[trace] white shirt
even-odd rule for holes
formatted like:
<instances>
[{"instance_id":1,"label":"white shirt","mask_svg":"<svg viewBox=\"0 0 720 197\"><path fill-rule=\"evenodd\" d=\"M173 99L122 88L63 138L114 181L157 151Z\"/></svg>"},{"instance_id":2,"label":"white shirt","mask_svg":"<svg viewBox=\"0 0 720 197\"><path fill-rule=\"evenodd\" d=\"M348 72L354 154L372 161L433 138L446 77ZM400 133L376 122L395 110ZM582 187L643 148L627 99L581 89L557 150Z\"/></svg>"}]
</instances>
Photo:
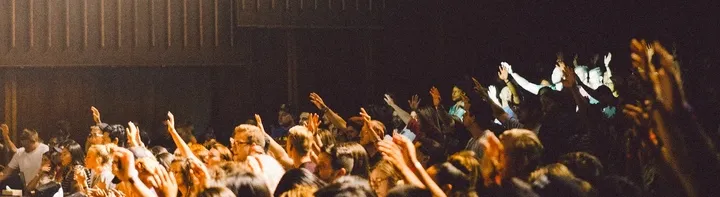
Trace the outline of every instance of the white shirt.
<instances>
[{"instance_id":1,"label":"white shirt","mask_svg":"<svg viewBox=\"0 0 720 197\"><path fill-rule=\"evenodd\" d=\"M26 152L24 147L17 149L17 151L12 158L8 165L11 169L18 169L22 172L24 177L25 185L30 181L37 175L40 170L42 159L43 154L49 151L49 147L44 144L39 144L37 148L31 152Z\"/></svg>"}]
</instances>

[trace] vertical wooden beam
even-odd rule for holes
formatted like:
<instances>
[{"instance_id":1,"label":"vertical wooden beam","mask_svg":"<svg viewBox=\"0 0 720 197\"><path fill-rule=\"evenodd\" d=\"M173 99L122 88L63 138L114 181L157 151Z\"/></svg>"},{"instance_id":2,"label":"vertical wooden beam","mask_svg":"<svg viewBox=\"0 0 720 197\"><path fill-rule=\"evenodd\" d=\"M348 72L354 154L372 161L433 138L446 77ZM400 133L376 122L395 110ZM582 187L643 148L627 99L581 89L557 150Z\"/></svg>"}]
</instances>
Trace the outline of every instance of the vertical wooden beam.
<instances>
[{"instance_id":1,"label":"vertical wooden beam","mask_svg":"<svg viewBox=\"0 0 720 197\"><path fill-rule=\"evenodd\" d=\"M365 53L364 57L365 67L365 80L364 84L366 84L365 87L368 87L368 95L375 95L374 87L375 87L373 78L374 76L375 64L373 54L373 44L372 29L367 29L361 33L365 35L360 37L365 39L364 49ZM366 97L367 100L371 98Z\"/></svg>"},{"instance_id":2,"label":"vertical wooden beam","mask_svg":"<svg viewBox=\"0 0 720 197\"><path fill-rule=\"evenodd\" d=\"M10 129L11 133L11 139L17 139L17 84L16 80L17 80L16 74L14 70L8 69L4 74L4 89L5 93L4 104L5 108L4 109L4 118L5 124L7 124Z\"/></svg>"},{"instance_id":3,"label":"vertical wooden beam","mask_svg":"<svg viewBox=\"0 0 720 197\"><path fill-rule=\"evenodd\" d=\"M138 43L138 25L137 27L138 19L138 4L137 0L133 0L133 47L137 47Z\"/></svg>"},{"instance_id":4,"label":"vertical wooden beam","mask_svg":"<svg viewBox=\"0 0 720 197\"><path fill-rule=\"evenodd\" d=\"M172 32L171 31L171 0L166 0L166 13L167 19L166 17L167 25L166 24L167 31L167 46L168 48L171 47Z\"/></svg>"},{"instance_id":5,"label":"vertical wooden beam","mask_svg":"<svg viewBox=\"0 0 720 197\"><path fill-rule=\"evenodd\" d=\"M151 46L151 47L155 47L156 45L155 25L155 21L154 16L155 16L154 11L154 0L149 0L150 4L149 9L150 20L149 22L150 28Z\"/></svg>"},{"instance_id":6,"label":"vertical wooden beam","mask_svg":"<svg viewBox=\"0 0 720 197\"><path fill-rule=\"evenodd\" d=\"M104 10L105 4L105 0L100 0L100 34L101 44L101 48L104 48L105 46L105 8Z\"/></svg>"},{"instance_id":7,"label":"vertical wooden beam","mask_svg":"<svg viewBox=\"0 0 720 197\"><path fill-rule=\"evenodd\" d=\"M235 8L236 10L234 3L235 5L235 0L230 0L230 24L229 28L230 34L230 46L233 47L234 45L234 28L236 25L234 19L235 21Z\"/></svg>"},{"instance_id":8,"label":"vertical wooden beam","mask_svg":"<svg viewBox=\"0 0 720 197\"><path fill-rule=\"evenodd\" d=\"M117 0L117 42L118 48L121 48L122 46L122 4L121 0Z\"/></svg>"},{"instance_id":9,"label":"vertical wooden beam","mask_svg":"<svg viewBox=\"0 0 720 197\"><path fill-rule=\"evenodd\" d=\"M12 0L11 3L12 10L11 13L11 48L15 48L16 44L16 0Z\"/></svg>"},{"instance_id":10,"label":"vertical wooden beam","mask_svg":"<svg viewBox=\"0 0 720 197\"><path fill-rule=\"evenodd\" d=\"M219 9L218 0L214 0L214 35L215 47L218 47L219 45L219 22L218 24L219 16L219 12L218 7ZM232 11L232 6L231 9ZM232 18L232 15L231 16Z\"/></svg>"},{"instance_id":11,"label":"vertical wooden beam","mask_svg":"<svg viewBox=\"0 0 720 197\"><path fill-rule=\"evenodd\" d=\"M29 0L28 10L29 24L28 30L29 42L30 48L33 48L34 46L34 0Z\"/></svg>"},{"instance_id":12,"label":"vertical wooden beam","mask_svg":"<svg viewBox=\"0 0 720 197\"><path fill-rule=\"evenodd\" d=\"M70 46L70 26L69 5L69 1L71 0L65 0L65 44L66 48L69 48Z\"/></svg>"},{"instance_id":13,"label":"vertical wooden beam","mask_svg":"<svg viewBox=\"0 0 720 197\"><path fill-rule=\"evenodd\" d=\"M188 28L187 23L187 16L188 18L187 11L187 0L183 0L183 47L187 47L188 38L188 34L187 29Z\"/></svg>"},{"instance_id":14,"label":"vertical wooden beam","mask_svg":"<svg viewBox=\"0 0 720 197\"><path fill-rule=\"evenodd\" d=\"M204 45L204 37L203 18L203 2L202 0L198 0L198 11L199 15L198 19L199 29L199 43L201 47Z\"/></svg>"},{"instance_id":15,"label":"vertical wooden beam","mask_svg":"<svg viewBox=\"0 0 720 197\"><path fill-rule=\"evenodd\" d=\"M88 23L87 4L87 0L83 0L83 48L85 48L86 49L88 45Z\"/></svg>"},{"instance_id":16,"label":"vertical wooden beam","mask_svg":"<svg viewBox=\"0 0 720 197\"><path fill-rule=\"evenodd\" d=\"M292 105L292 106L296 106L298 99L298 95L297 88L298 90L297 77L297 49L295 37L293 29L287 29L286 32L287 63L288 73L288 103Z\"/></svg>"},{"instance_id":17,"label":"vertical wooden beam","mask_svg":"<svg viewBox=\"0 0 720 197\"><path fill-rule=\"evenodd\" d=\"M48 48L51 48L52 46L52 7L53 7L51 3L52 1L53 0L48 0L47 3L47 44Z\"/></svg>"}]
</instances>

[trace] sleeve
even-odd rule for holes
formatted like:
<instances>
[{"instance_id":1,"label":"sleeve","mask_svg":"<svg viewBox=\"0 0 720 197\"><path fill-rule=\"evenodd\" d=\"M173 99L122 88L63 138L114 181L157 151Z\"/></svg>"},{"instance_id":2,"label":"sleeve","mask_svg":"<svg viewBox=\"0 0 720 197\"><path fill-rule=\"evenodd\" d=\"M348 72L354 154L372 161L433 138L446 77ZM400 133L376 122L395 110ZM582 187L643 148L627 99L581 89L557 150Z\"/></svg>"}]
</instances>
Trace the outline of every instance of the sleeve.
<instances>
[{"instance_id":1,"label":"sleeve","mask_svg":"<svg viewBox=\"0 0 720 197\"><path fill-rule=\"evenodd\" d=\"M522 128L525 126L521 123L520 123L518 119L514 117L510 117L504 124L503 122L503 126L507 129L513 129Z\"/></svg>"},{"instance_id":2,"label":"sleeve","mask_svg":"<svg viewBox=\"0 0 720 197\"><path fill-rule=\"evenodd\" d=\"M22 153L24 151L17 151L13 156L11 160L7 166L13 169L19 169L19 161L18 155Z\"/></svg>"},{"instance_id":3,"label":"sleeve","mask_svg":"<svg viewBox=\"0 0 720 197\"><path fill-rule=\"evenodd\" d=\"M515 73L510 74L512 75L513 79L517 82L519 86L528 91L536 95L537 95L539 90L542 86L537 84L534 84L526 80L526 79Z\"/></svg>"}]
</instances>

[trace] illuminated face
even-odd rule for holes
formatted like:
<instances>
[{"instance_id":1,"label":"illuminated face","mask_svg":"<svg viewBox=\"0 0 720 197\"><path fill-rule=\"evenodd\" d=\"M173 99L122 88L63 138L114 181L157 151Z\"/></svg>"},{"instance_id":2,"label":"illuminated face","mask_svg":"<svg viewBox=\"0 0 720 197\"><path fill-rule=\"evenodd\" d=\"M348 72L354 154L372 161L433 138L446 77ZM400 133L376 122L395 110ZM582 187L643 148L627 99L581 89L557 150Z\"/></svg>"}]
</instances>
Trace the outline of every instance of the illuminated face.
<instances>
[{"instance_id":1,"label":"illuminated face","mask_svg":"<svg viewBox=\"0 0 720 197\"><path fill-rule=\"evenodd\" d=\"M377 195L379 197L385 197L391 187L391 184L389 178L391 177L381 170L375 169L370 173L369 177L370 179L370 185L373 189Z\"/></svg>"},{"instance_id":2,"label":"illuminated face","mask_svg":"<svg viewBox=\"0 0 720 197\"><path fill-rule=\"evenodd\" d=\"M551 77L551 83L554 84L560 83L562 79L563 75L562 70L558 67L556 66L553 71Z\"/></svg>"},{"instance_id":3,"label":"illuminated face","mask_svg":"<svg viewBox=\"0 0 720 197\"><path fill-rule=\"evenodd\" d=\"M589 77L588 84L592 89L596 89L600 86L603 85L603 78L602 73L600 69L593 69L589 71Z\"/></svg>"},{"instance_id":4,"label":"illuminated face","mask_svg":"<svg viewBox=\"0 0 720 197\"><path fill-rule=\"evenodd\" d=\"M588 73L587 68L582 66L578 66L577 68L576 66L574 70L577 76L583 83L588 84Z\"/></svg>"},{"instance_id":5,"label":"illuminated face","mask_svg":"<svg viewBox=\"0 0 720 197\"><path fill-rule=\"evenodd\" d=\"M233 147L232 145L233 151L231 151L235 154L236 158L240 160L241 161L245 161L250 153L252 148L252 142L248 142L248 132L236 132L236 133L233 139Z\"/></svg>"},{"instance_id":6,"label":"illuminated face","mask_svg":"<svg viewBox=\"0 0 720 197\"><path fill-rule=\"evenodd\" d=\"M278 114L278 124L282 126L291 126L293 123L293 119L291 114L286 112L280 111Z\"/></svg>"},{"instance_id":7,"label":"illuminated face","mask_svg":"<svg viewBox=\"0 0 720 197\"><path fill-rule=\"evenodd\" d=\"M456 102L461 100L463 95L465 94L461 89L457 87L453 87L452 94L452 99L455 103Z\"/></svg>"},{"instance_id":8,"label":"illuminated face","mask_svg":"<svg viewBox=\"0 0 720 197\"><path fill-rule=\"evenodd\" d=\"M508 87L504 87L500 92L500 99L503 101L510 101L512 97L512 95Z\"/></svg>"},{"instance_id":9,"label":"illuminated face","mask_svg":"<svg viewBox=\"0 0 720 197\"><path fill-rule=\"evenodd\" d=\"M222 162L221 156L219 151L217 149L213 148L208 151L208 165L212 166L221 162Z\"/></svg>"},{"instance_id":10,"label":"illuminated face","mask_svg":"<svg viewBox=\"0 0 720 197\"><path fill-rule=\"evenodd\" d=\"M88 142L89 140L90 145L96 145L103 144L104 140L104 135L103 133L98 127L94 126L90 128L92 129L91 130L90 133L88 137Z\"/></svg>"},{"instance_id":11,"label":"illuminated face","mask_svg":"<svg viewBox=\"0 0 720 197\"><path fill-rule=\"evenodd\" d=\"M94 148L89 148L87 154L85 158L85 163L87 168L92 169L97 168L98 164L99 165L97 161L98 159L97 150Z\"/></svg>"},{"instance_id":12,"label":"illuminated face","mask_svg":"<svg viewBox=\"0 0 720 197\"><path fill-rule=\"evenodd\" d=\"M72 160L72 156L68 149L66 148L64 148L61 152L61 165L63 166L67 166L71 164Z\"/></svg>"}]
</instances>

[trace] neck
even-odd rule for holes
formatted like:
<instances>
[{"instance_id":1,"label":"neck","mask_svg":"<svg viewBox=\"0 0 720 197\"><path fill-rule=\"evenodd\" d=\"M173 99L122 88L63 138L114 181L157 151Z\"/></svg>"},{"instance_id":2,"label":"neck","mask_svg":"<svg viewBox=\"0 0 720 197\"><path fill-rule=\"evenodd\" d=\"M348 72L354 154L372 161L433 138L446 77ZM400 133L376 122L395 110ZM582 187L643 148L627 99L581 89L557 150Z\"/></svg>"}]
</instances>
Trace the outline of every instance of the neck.
<instances>
[{"instance_id":1,"label":"neck","mask_svg":"<svg viewBox=\"0 0 720 197\"><path fill-rule=\"evenodd\" d=\"M501 103L502 107L507 107L509 105L507 100L502 100Z\"/></svg>"},{"instance_id":2,"label":"neck","mask_svg":"<svg viewBox=\"0 0 720 197\"><path fill-rule=\"evenodd\" d=\"M103 172L104 171L111 171L112 169L110 165L111 164L102 164L104 165L99 165L96 167L92 169L93 173L98 174Z\"/></svg>"},{"instance_id":3,"label":"neck","mask_svg":"<svg viewBox=\"0 0 720 197\"><path fill-rule=\"evenodd\" d=\"M309 155L305 155L298 158L293 158L294 164L295 167L298 168L304 163L310 162L312 161Z\"/></svg>"},{"instance_id":4,"label":"neck","mask_svg":"<svg viewBox=\"0 0 720 197\"><path fill-rule=\"evenodd\" d=\"M476 124L474 124L468 128L469 131L473 137L480 137L488 130L481 127Z\"/></svg>"},{"instance_id":5,"label":"neck","mask_svg":"<svg viewBox=\"0 0 720 197\"><path fill-rule=\"evenodd\" d=\"M38 146L38 143L36 142L32 144L26 147L25 146L25 151L27 152L31 152L35 150Z\"/></svg>"}]
</instances>

